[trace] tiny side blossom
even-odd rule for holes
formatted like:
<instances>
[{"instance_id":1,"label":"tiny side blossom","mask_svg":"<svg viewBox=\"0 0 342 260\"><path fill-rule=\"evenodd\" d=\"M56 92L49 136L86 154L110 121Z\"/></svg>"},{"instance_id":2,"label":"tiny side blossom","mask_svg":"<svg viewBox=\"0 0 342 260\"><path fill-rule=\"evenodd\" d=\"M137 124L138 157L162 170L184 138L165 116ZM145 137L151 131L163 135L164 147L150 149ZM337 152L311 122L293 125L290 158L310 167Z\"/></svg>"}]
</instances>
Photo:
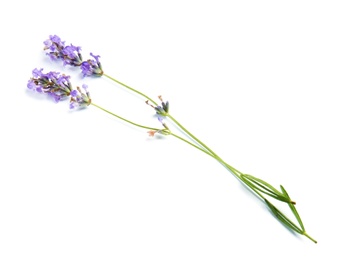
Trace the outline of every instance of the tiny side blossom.
<instances>
[{"instance_id":1,"label":"tiny side blossom","mask_svg":"<svg viewBox=\"0 0 342 260\"><path fill-rule=\"evenodd\" d=\"M102 67L100 62L99 60L100 56L98 55L93 55L91 52L90 55L95 59L90 59L86 61L82 62L81 67L82 73L84 77L86 76L90 76L94 75L97 76L101 76L103 73Z\"/></svg>"},{"instance_id":2,"label":"tiny side blossom","mask_svg":"<svg viewBox=\"0 0 342 260\"><path fill-rule=\"evenodd\" d=\"M159 131L155 130L151 130L146 133L148 133L150 137L154 137L154 135Z\"/></svg>"},{"instance_id":3,"label":"tiny side blossom","mask_svg":"<svg viewBox=\"0 0 342 260\"><path fill-rule=\"evenodd\" d=\"M87 85L83 84L82 87L85 92L85 95L79 86L76 90L72 90L70 94L71 95L70 104L70 106L69 104L70 109L81 108L83 108L87 106L91 103L91 100Z\"/></svg>"},{"instance_id":4,"label":"tiny side blossom","mask_svg":"<svg viewBox=\"0 0 342 260\"><path fill-rule=\"evenodd\" d=\"M168 101L164 102L162 98L162 96L158 96L159 100L160 98L161 104L162 105L155 106L150 103L148 99L145 103L150 106L155 110L157 115L159 116L163 116L164 117L168 115L169 109L169 103Z\"/></svg>"}]
</instances>

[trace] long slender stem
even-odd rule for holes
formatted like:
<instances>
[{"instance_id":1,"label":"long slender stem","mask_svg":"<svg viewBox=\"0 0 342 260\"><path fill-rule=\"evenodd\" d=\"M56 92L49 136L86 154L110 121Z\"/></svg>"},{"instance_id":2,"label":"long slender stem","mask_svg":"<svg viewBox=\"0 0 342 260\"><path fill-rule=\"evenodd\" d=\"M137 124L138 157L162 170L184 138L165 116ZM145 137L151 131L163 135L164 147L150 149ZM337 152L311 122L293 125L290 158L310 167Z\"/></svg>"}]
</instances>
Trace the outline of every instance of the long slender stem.
<instances>
[{"instance_id":1,"label":"long slender stem","mask_svg":"<svg viewBox=\"0 0 342 260\"><path fill-rule=\"evenodd\" d=\"M151 98L143 93L139 91L120 81L112 77L105 73L103 73L103 77L104 76L115 82L128 89L132 91L145 98L151 102L156 106L158 105L156 101L155 101ZM186 129L180 124L170 115L168 115L171 120L172 120L182 129L194 140L205 148L214 155L215 155L212 150L205 146L199 139L194 136Z\"/></svg>"},{"instance_id":2,"label":"long slender stem","mask_svg":"<svg viewBox=\"0 0 342 260\"><path fill-rule=\"evenodd\" d=\"M169 114L168 113L168 117L174 122L187 134L198 143L203 147L209 152L213 155L213 157L219 161L223 164L228 168L229 168L232 173L238 178L243 181L240 176L242 175L242 173L224 161L211 149L205 144L201 141L189 131L173 117Z\"/></svg>"},{"instance_id":3,"label":"long slender stem","mask_svg":"<svg viewBox=\"0 0 342 260\"><path fill-rule=\"evenodd\" d=\"M145 126L141 125L133 122L118 115L94 103L92 103L90 104L105 112L117 118L135 126L146 129L158 131L161 129ZM199 150L212 157L215 159L217 159L217 158L203 148L199 147L185 139L180 136L173 133L170 133L171 136L173 136L178 139L183 141Z\"/></svg>"},{"instance_id":4,"label":"long slender stem","mask_svg":"<svg viewBox=\"0 0 342 260\"><path fill-rule=\"evenodd\" d=\"M94 103L91 103L91 105L92 105L111 115L120 119L135 126L142 128L151 130L155 130L157 131L160 129L145 126L138 124L124 118L109 111Z\"/></svg>"},{"instance_id":5,"label":"long slender stem","mask_svg":"<svg viewBox=\"0 0 342 260\"><path fill-rule=\"evenodd\" d=\"M213 152L210 148L201 141L190 132L181 124L173 117L169 114L167 116L173 121L187 134L193 139L197 142L207 150L215 156L217 156L217 154Z\"/></svg>"},{"instance_id":6,"label":"long slender stem","mask_svg":"<svg viewBox=\"0 0 342 260\"><path fill-rule=\"evenodd\" d=\"M132 91L144 97L150 101L155 105L157 105L157 102L156 102L151 98L139 91L127 85L122 82L121 82L114 78L104 73L103 72L103 76L104 76L119 84Z\"/></svg>"}]
</instances>

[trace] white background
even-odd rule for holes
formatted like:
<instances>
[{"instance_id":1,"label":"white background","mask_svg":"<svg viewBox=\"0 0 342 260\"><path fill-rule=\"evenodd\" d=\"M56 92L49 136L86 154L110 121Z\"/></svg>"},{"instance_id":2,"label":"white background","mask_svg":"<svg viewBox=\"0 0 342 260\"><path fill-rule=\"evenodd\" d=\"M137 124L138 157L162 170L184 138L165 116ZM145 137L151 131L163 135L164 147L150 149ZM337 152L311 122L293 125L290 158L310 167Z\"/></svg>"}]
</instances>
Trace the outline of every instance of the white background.
<instances>
[{"instance_id":1,"label":"white background","mask_svg":"<svg viewBox=\"0 0 342 260\"><path fill-rule=\"evenodd\" d=\"M178 259L341 259L341 193L340 189L342 144L341 108L342 58L342 6L341 1L52 1L2 1L0 8L1 47L0 210L0 259L74 259ZM82 78L78 70L50 61L43 51L43 42L50 34L57 34L67 43L82 46L84 58L91 52L99 54L106 73L142 91L156 100L159 94L171 102L171 114L229 163L241 171L262 178L275 186L284 185L297 204L308 233L318 240L318 244L292 233L279 223L259 200L246 190L229 172L213 159L172 137L150 138L146 131L127 125L93 107L80 111L69 111L67 101L56 104L48 98L28 90L26 85L33 68L58 71L71 75L74 86L88 83L94 103L141 124L160 127L152 109L144 104L144 100L104 78Z\"/></svg>"}]
</instances>

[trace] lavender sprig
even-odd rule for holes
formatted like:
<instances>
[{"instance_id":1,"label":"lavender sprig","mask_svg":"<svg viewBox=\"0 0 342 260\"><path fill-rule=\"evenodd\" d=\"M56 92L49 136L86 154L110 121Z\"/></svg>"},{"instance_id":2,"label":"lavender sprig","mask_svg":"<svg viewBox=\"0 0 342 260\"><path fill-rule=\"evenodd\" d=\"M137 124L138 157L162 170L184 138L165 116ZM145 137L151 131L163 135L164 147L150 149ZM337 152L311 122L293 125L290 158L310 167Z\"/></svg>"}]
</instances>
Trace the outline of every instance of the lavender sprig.
<instances>
[{"instance_id":1,"label":"lavender sprig","mask_svg":"<svg viewBox=\"0 0 342 260\"><path fill-rule=\"evenodd\" d=\"M103 75L124 87L138 94L147 99L146 104L150 105L155 111L165 128L162 132L158 129L154 129L150 128L149 135L153 136L157 133L172 135L205 153L219 162L238 178L246 187L264 201L266 205L271 211L277 219L290 229L298 233L307 237L314 242L318 242L315 240L306 233L303 223L295 207L295 203L289 196L283 186L280 186L281 190L279 191L268 183L260 179L250 175L242 173L227 163L212 150L189 131L172 116L169 112L169 102L164 102L160 96L161 105L159 105L152 99L143 93L127 85L104 73L103 72L98 56L91 54L94 60L89 60L80 64L83 76L89 76L94 75L99 76ZM299 225L294 223L274 206L266 197L267 196L284 203L288 204ZM183 138L173 134L167 126L163 123L161 118L168 118L174 122L187 136L191 138L193 142L188 141ZM53 48L52 52L55 53L54 49L56 49L59 43L61 51L65 48L59 37L55 36L53 37L57 37L57 42ZM128 121L102 108L95 105L102 110L128 122ZM58 55L53 55L53 60L55 57L65 59L65 57ZM138 127L140 125L130 122Z\"/></svg>"}]
</instances>

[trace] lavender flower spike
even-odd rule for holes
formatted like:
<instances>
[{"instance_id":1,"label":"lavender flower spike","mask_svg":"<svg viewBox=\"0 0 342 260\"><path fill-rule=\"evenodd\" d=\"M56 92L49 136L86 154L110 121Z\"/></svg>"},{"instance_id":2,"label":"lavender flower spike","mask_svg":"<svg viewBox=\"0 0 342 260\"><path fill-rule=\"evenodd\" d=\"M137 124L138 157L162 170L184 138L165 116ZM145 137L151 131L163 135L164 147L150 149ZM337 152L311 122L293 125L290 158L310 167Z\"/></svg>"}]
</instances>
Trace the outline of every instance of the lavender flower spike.
<instances>
[{"instance_id":1,"label":"lavender flower spike","mask_svg":"<svg viewBox=\"0 0 342 260\"><path fill-rule=\"evenodd\" d=\"M28 82L27 87L30 89L41 93L45 93L51 96L57 102L66 97L70 95L72 88L70 81L69 82L70 77L57 72L53 72L43 73L43 69L38 70L37 68L32 71L33 78L32 76Z\"/></svg>"},{"instance_id":2,"label":"lavender flower spike","mask_svg":"<svg viewBox=\"0 0 342 260\"><path fill-rule=\"evenodd\" d=\"M64 65L79 66L80 66L82 62L81 47L78 47L71 44L70 46L65 46L65 42L62 42L60 38L56 35L50 35L49 39L47 39L44 43L44 50L49 52L45 53L53 60L57 60L59 59L63 60Z\"/></svg>"},{"instance_id":3,"label":"lavender flower spike","mask_svg":"<svg viewBox=\"0 0 342 260\"><path fill-rule=\"evenodd\" d=\"M71 91L70 109L79 108L83 108L89 105L90 105L91 101L90 96L87 85L83 84L82 87L85 90L86 94L83 93L80 87L77 87L77 90L75 90Z\"/></svg>"},{"instance_id":4,"label":"lavender flower spike","mask_svg":"<svg viewBox=\"0 0 342 260\"><path fill-rule=\"evenodd\" d=\"M81 67L82 73L84 77L87 76L95 75L96 76L102 76L103 72L101 64L99 60L100 56L98 55L93 55L91 52L90 55L95 59L90 59L86 61L82 62Z\"/></svg>"},{"instance_id":5,"label":"lavender flower spike","mask_svg":"<svg viewBox=\"0 0 342 260\"><path fill-rule=\"evenodd\" d=\"M83 62L81 52L81 47L76 46L72 45L65 46L65 42L61 41L60 37L56 35L50 35L49 39L44 42L44 50L47 51L47 55L53 60L63 60L63 64L77 67L80 66L83 76L91 76L93 75L98 76L102 76L103 72L101 64L99 60L100 56L98 55L93 55L91 52L90 55L93 59L89 59Z\"/></svg>"}]
</instances>

